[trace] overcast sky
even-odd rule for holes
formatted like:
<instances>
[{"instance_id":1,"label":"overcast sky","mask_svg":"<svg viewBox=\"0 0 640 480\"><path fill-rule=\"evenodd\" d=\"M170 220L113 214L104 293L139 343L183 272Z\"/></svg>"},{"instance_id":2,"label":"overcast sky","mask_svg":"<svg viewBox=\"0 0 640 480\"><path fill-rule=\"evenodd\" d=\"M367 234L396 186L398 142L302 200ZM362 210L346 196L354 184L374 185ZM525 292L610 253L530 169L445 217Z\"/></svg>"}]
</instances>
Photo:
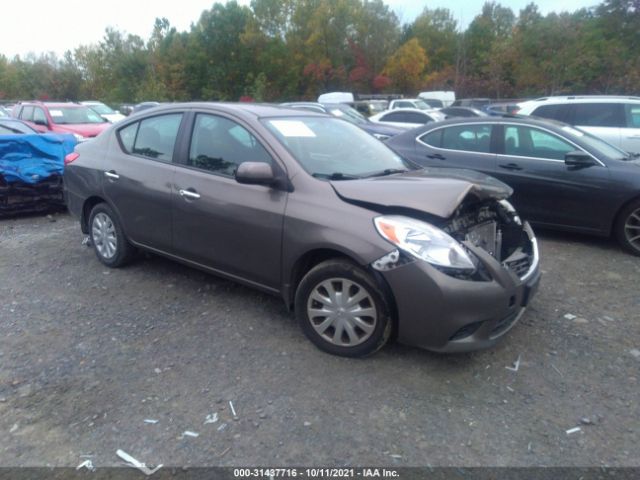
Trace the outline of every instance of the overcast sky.
<instances>
[{"instance_id":1,"label":"overcast sky","mask_svg":"<svg viewBox=\"0 0 640 480\"><path fill-rule=\"evenodd\" d=\"M28 51L38 54L50 51L60 55L81 45L97 43L102 39L106 26L141 36L145 41L149 37L156 17L166 17L177 30L188 30L191 24L197 21L202 11L209 8L215 3L211 0L115 0L97 1L75 0L15 0L2 2L2 22L0 26L0 53L10 58L17 54L24 56ZM426 6L430 8L445 7L450 9L463 28L480 12L485 0L384 0L396 13L403 23L411 22ZM580 8L598 5L598 1L578 0L538 0L537 4L543 15L552 11L573 11ZM504 0L497 2L511 8L516 14L532 0ZM249 5L251 0L238 0L242 4Z\"/></svg>"}]
</instances>

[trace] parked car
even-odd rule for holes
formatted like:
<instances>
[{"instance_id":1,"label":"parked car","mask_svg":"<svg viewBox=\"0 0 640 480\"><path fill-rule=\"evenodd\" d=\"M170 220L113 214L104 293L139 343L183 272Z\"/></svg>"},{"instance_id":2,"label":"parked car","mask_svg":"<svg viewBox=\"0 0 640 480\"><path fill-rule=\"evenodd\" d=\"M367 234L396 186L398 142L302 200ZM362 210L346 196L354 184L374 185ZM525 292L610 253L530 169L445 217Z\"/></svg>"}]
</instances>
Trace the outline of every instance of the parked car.
<instances>
[{"instance_id":1,"label":"parked car","mask_svg":"<svg viewBox=\"0 0 640 480\"><path fill-rule=\"evenodd\" d=\"M441 102L443 107L447 107L451 105L455 100L456 96L454 91L425 91L419 93L418 98L426 100L437 100Z\"/></svg>"},{"instance_id":2,"label":"parked car","mask_svg":"<svg viewBox=\"0 0 640 480\"><path fill-rule=\"evenodd\" d=\"M114 123L125 118L125 116L118 111L114 110L105 104L101 102L97 101L84 101L80 103L87 106L96 112L106 120L111 123Z\"/></svg>"},{"instance_id":3,"label":"parked car","mask_svg":"<svg viewBox=\"0 0 640 480\"><path fill-rule=\"evenodd\" d=\"M507 114L513 115L517 114L520 108L519 103L509 102L498 102L496 103L490 103L484 107L484 112L491 115L496 115L501 116Z\"/></svg>"},{"instance_id":4,"label":"parked car","mask_svg":"<svg viewBox=\"0 0 640 480\"><path fill-rule=\"evenodd\" d=\"M484 117L488 115L488 114L481 110L475 108L469 107L448 107L440 109L440 112L446 115L446 118L459 118L480 117Z\"/></svg>"},{"instance_id":5,"label":"parked car","mask_svg":"<svg viewBox=\"0 0 640 480\"><path fill-rule=\"evenodd\" d=\"M436 108L441 109L445 107L443 100L426 98L421 98L421 100L425 102L430 108Z\"/></svg>"},{"instance_id":6,"label":"parked car","mask_svg":"<svg viewBox=\"0 0 640 480\"><path fill-rule=\"evenodd\" d=\"M10 113L5 107L1 106L0 107L0 118L5 117L6 117L10 116Z\"/></svg>"},{"instance_id":7,"label":"parked car","mask_svg":"<svg viewBox=\"0 0 640 480\"><path fill-rule=\"evenodd\" d=\"M148 101L146 102L142 102L137 104L132 108L131 113L132 114L148 109L153 108L160 105L160 102L154 101Z\"/></svg>"},{"instance_id":8,"label":"parked car","mask_svg":"<svg viewBox=\"0 0 640 480\"><path fill-rule=\"evenodd\" d=\"M410 108L408 109L430 110L434 110L425 100L417 98L409 98L407 99L402 99L390 100L388 110L398 109L402 108L403 109Z\"/></svg>"},{"instance_id":9,"label":"parked car","mask_svg":"<svg viewBox=\"0 0 640 480\"><path fill-rule=\"evenodd\" d=\"M340 103L333 104L329 103L303 102L290 102L281 104L282 106L294 109L299 109L332 115L348 122L356 125L379 140L384 141L391 137L404 131L404 129L395 126L387 125L378 125L365 117L353 108L346 104Z\"/></svg>"},{"instance_id":10,"label":"parked car","mask_svg":"<svg viewBox=\"0 0 640 480\"><path fill-rule=\"evenodd\" d=\"M368 119L374 123L393 126L408 129L423 125L427 123L440 121L446 119L445 115L438 110L425 110L410 108L398 108L383 112L372 116Z\"/></svg>"},{"instance_id":11,"label":"parked car","mask_svg":"<svg viewBox=\"0 0 640 480\"><path fill-rule=\"evenodd\" d=\"M379 113L387 109L388 105L388 101L384 100L361 100L353 102L353 107L360 113L366 117Z\"/></svg>"},{"instance_id":12,"label":"parked car","mask_svg":"<svg viewBox=\"0 0 640 480\"><path fill-rule=\"evenodd\" d=\"M293 309L307 337L320 348L336 355L359 356L377 351L395 331L400 342L440 351L462 351L491 346L517 322L536 291L539 275L535 236L506 200L512 189L492 178L469 171L423 170L408 162L356 126L327 115L266 105L192 103L166 105L126 120L95 141L81 144L67 157L64 181L69 210L79 219L82 232L89 235L98 260L110 268L125 265L137 248L157 253L201 269L282 296L287 306Z\"/></svg>"},{"instance_id":13,"label":"parked car","mask_svg":"<svg viewBox=\"0 0 640 480\"><path fill-rule=\"evenodd\" d=\"M35 129L25 122L11 117L2 117L0 120L0 134L4 135L25 134L36 134L38 133Z\"/></svg>"},{"instance_id":14,"label":"parked car","mask_svg":"<svg viewBox=\"0 0 640 480\"><path fill-rule=\"evenodd\" d=\"M640 162L637 155L631 155L586 132L562 123L525 117L513 118L484 117L472 119L454 119L405 133L389 140L389 146L405 157L421 165L457 168L470 168L495 177L514 188L513 203L521 215L536 225L603 236L614 235L625 249L633 254L640 255Z\"/></svg>"},{"instance_id":15,"label":"parked car","mask_svg":"<svg viewBox=\"0 0 640 480\"><path fill-rule=\"evenodd\" d=\"M524 102L519 104L518 114L548 118L574 125L626 151L640 154L640 97L618 96L557 96L555 97L546 97Z\"/></svg>"},{"instance_id":16,"label":"parked car","mask_svg":"<svg viewBox=\"0 0 640 480\"><path fill-rule=\"evenodd\" d=\"M12 112L13 116L22 120L27 123L40 133L58 133L62 134L69 133L74 135L77 141L82 141L96 136L108 127L109 123L98 114L86 106L70 102L61 103L53 102L35 102L23 102L16 105Z\"/></svg>"},{"instance_id":17,"label":"parked car","mask_svg":"<svg viewBox=\"0 0 640 480\"><path fill-rule=\"evenodd\" d=\"M467 98L465 99L459 99L454 101L450 106L455 107L470 107L480 109L482 109L491 103L491 100L488 98Z\"/></svg>"}]
</instances>

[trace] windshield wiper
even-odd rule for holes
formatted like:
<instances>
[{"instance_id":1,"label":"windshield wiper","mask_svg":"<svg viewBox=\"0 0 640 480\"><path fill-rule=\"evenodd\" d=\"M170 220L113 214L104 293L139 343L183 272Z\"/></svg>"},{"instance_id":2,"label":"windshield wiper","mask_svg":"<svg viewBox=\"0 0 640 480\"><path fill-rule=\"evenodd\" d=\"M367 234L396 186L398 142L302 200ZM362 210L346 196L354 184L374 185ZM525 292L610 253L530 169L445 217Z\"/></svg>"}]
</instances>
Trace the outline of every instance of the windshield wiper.
<instances>
[{"instance_id":1,"label":"windshield wiper","mask_svg":"<svg viewBox=\"0 0 640 480\"><path fill-rule=\"evenodd\" d=\"M395 174L408 172L410 170L406 169L388 168L390 169L381 170L383 171L372 173L374 174L367 175L367 179L369 177L374 177L390 175Z\"/></svg>"},{"instance_id":2,"label":"windshield wiper","mask_svg":"<svg viewBox=\"0 0 640 480\"><path fill-rule=\"evenodd\" d=\"M331 180L347 180L358 179L362 178L356 175L348 174L340 172L335 172L330 174L320 173L313 173L312 176L316 178L321 178Z\"/></svg>"}]
</instances>

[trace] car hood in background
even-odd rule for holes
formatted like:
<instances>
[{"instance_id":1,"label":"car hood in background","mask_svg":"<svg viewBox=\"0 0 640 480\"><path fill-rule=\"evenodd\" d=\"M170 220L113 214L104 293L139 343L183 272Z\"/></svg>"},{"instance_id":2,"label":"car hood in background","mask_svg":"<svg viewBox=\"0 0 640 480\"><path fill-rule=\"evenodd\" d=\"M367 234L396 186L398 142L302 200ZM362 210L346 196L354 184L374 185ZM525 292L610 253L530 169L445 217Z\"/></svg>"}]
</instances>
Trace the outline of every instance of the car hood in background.
<instances>
[{"instance_id":1,"label":"car hood in background","mask_svg":"<svg viewBox=\"0 0 640 480\"><path fill-rule=\"evenodd\" d=\"M103 123L89 124L55 124L55 133L73 133L78 134L84 137L95 137L111 125L108 121Z\"/></svg>"},{"instance_id":2,"label":"car hood in background","mask_svg":"<svg viewBox=\"0 0 640 480\"><path fill-rule=\"evenodd\" d=\"M406 129L404 128L388 125L377 124L373 122L367 122L366 124L358 125L364 130L371 134L387 135L390 137L397 135L406 131Z\"/></svg>"},{"instance_id":3,"label":"car hood in background","mask_svg":"<svg viewBox=\"0 0 640 480\"><path fill-rule=\"evenodd\" d=\"M458 169L427 168L400 174L352 180L330 181L337 194L344 200L379 205L385 207L407 208L420 211L443 218L449 218L468 195L472 195L481 200L492 198L498 200L508 198L514 192L509 186L492 177L474 171Z\"/></svg>"}]
</instances>

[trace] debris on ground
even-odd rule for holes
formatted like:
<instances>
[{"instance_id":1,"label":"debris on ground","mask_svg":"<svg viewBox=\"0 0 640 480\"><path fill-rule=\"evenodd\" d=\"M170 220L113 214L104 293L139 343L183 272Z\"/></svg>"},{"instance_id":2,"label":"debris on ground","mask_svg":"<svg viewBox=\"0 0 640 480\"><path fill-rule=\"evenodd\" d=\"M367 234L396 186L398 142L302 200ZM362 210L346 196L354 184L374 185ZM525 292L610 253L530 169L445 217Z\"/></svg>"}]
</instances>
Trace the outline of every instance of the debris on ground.
<instances>
[{"instance_id":1,"label":"debris on ground","mask_svg":"<svg viewBox=\"0 0 640 480\"><path fill-rule=\"evenodd\" d=\"M229 404L231 412L235 420L236 417L237 419L237 415L232 402L233 401L229 401Z\"/></svg>"},{"instance_id":2,"label":"debris on ground","mask_svg":"<svg viewBox=\"0 0 640 480\"><path fill-rule=\"evenodd\" d=\"M17 421L11 428L9 431L9 433L13 433L17 431L19 428L19 424Z\"/></svg>"},{"instance_id":3,"label":"debris on ground","mask_svg":"<svg viewBox=\"0 0 640 480\"><path fill-rule=\"evenodd\" d=\"M94 473L96 469L91 460L86 460L76 467L76 470L81 470L79 469L85 468L90 471Z\"/></svg>"},{"instance_id":4,"label":"debris on ground","mask_svg":"<svg viewBox=\"0 0 640 480\"><path fill-rule=\"evenodd\" d=\"M517 372L519 369L521 358L520 354L515 362L514 361L513 367L506 366L505 368L514 372Z\"/></svg>"},{"instance_id":5,"label":"debris on ground","mask_svg":"<svg viewBox=\"0 0 640 480\"><path fill-rule=\"evenodd\" d=\"M570 313L568 313L564 315L564 318L568 320L573 320L577 318L577 316Z\"/></svg>"},{"instance_id":6,"label":"debris on ground","mask_svg":"<svg viewBox=\"0 0 640 480\"><path fill-rule=\"evenodd\" d=\"M594 423L595 422L591 419L587 417L582 417L580 420L580 422L584 425L593 425Z\"/></svg>"},{"instance_id":7,"label":"debris on ground","mask_svg":"<svg viewBox=\"0 0 640 480\"><path fill-rule=\"evenodd\" d=\"M637 359L640 359L640 350L636 349L631 349L630 352L631 355Z\"/></svg>"},{"instance_id":8,"label":"debris on ground","mask_svg":"<svg viewBox=\"0 0 640 480\"><path fill-rule=\"evenodd\" d=\"M561 371L553 364L551 364L551 366L562 378L563 376L563 375Z\"/></svg>"},{"instance_id":9,"label":"debris on ground","mask_svg":"<svg viewBox=\"0 0 640 480\"><path fill-rule=\"evenodd\" d=\"M226 429L227 428L227 424L226 423L222 423L217 429L217 431L222 431Z\"/></svg>"},{"instance_id":10,"label":"debris on ground","mask_svg":"<svg viewBox=\"0 0 640 480\"><path fill-rule=\"evenodd\" d=\"M231 447L227 447L226 449L219 454L219 457L222 457L228 453L231 449Z\"/></svg>"},{"instance_id":11,"label":"debris on ground","mask_svg":"<svg viewBox=\"0 0 640 480\"><path fill-rule=\"evenodd\" d=\"M566 430L566 434L569 435L582 431L580 427L576 427L568 430Z\"/></svg>"},{"instance_id":12,"label":"debris on ground","mask_svg":"<svg viewBox=\"0 0 640 480\"><path fill-rule=\"evenodd\" d=\"M184 431L182 435L182 438L186 437L190 437L195 438L199 437L199 433L186 430L188 431Z\"/></svg>"},{"instance_id":13,"label":"debris on ground","mask_svg":"<svg viewBox=\"0 0 640 480\"><path fill-rule=\"evenodd\" d=\"M152 469L146 466L145 463L139 461L127 453L122 450L118 449L116 455L126 462L131 468L136 468L148 476L152 475L160 469L163 465L161 464Z\"/></svg>"},{"instance_id":14,"label":"debris on ground","mask_svg":"<svg viewBox=\"0 0 640 480\"><path fill-rule=\"evenodd\" d=\"M218 420L218 413L216 412L212 413L214 414L209 414L207 415L203 424L209 424L216 423Z\"/></svg>"},{"instance_id":15,"label":"debris on ground","mask_svg":"<svg viewBox=\"0 0 640 480\"><path fill-rule=\"evenodd\" d=\"M144 423L149 424L156 424L160 421L156 419L144 419Z\"/></svg>"}]
</instances>

